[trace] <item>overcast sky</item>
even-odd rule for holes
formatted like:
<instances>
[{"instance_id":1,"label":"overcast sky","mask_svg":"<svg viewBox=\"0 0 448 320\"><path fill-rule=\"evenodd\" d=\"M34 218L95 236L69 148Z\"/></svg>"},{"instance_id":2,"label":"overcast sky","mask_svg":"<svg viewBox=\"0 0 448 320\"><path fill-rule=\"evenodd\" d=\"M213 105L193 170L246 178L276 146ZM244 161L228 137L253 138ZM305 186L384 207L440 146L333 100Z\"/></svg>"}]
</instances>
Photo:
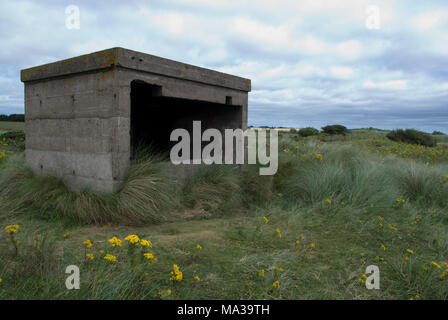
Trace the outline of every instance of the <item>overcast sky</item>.
<instances>
[{"instance_id":1,"label":"overcast sky","mask_svg":"<svg viewBox=\"0 0 448 320\"><path fill-rule=\"evenodd\" d=\"M448 133L448 1L386 0L295 0L289 1L269 0L238 0L64 1L60 0L12 1L0 0L0 35L3 43L0 52L0 113L24 113L23 86L18 76L21 69L117 46L139 51L252 79L252 90L249 94L249 124L299 127L310 126L319 127L329 124L339 123L351 128L372 126L385 129L411 127L427 131L440 130ZM80 29L68 29L66 8L75 4L80 10ZM379 9L379 19L374 9Z\"/></svg>"}]
</instances>

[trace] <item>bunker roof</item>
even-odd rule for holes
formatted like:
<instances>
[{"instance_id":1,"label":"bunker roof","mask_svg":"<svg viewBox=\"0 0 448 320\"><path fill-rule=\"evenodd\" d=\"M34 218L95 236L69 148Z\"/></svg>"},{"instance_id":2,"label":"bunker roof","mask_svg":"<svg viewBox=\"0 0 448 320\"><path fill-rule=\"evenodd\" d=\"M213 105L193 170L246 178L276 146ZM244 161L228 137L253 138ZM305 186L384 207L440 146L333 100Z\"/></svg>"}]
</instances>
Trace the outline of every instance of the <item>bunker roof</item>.
<instances>
[{"instance_id":1,"label":"bunker roof","mask_svg":"<svg viewBox=\"0 0 448 320\"><path fill-rule=\"evenodd\" d=\"M43 65L21 70L21 82L28 82L48 79L56 77L65 77L79 73L91 72L110 69L115 67L160 75L173 78L196 82L238 90L247 92L251 91L251 80L204 68L183 63L119 47L108 49L88 54Z\"/></svg>"}]
</instances>

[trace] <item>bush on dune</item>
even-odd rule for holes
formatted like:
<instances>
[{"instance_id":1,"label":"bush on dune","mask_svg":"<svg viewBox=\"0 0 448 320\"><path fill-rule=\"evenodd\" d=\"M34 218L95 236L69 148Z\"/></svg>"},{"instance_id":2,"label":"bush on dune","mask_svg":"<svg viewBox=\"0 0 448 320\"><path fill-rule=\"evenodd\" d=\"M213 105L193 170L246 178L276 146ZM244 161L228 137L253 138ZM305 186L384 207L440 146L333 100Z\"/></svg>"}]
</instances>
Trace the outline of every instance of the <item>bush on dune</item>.
<instances>
[{"instance_id":1,"label":"bush on dune","mask_svg":"<svg viewBox=\"0 0 448 320\"><path fill-rule=\"evenodd\" d=\"M413 144L424 145L422 146L432 147L436 146L436 142L434 138L428 134L424 132L412 129L398 129L390 132L385 136L393 141L406 143Z\"/></svg>"}]
</instances>

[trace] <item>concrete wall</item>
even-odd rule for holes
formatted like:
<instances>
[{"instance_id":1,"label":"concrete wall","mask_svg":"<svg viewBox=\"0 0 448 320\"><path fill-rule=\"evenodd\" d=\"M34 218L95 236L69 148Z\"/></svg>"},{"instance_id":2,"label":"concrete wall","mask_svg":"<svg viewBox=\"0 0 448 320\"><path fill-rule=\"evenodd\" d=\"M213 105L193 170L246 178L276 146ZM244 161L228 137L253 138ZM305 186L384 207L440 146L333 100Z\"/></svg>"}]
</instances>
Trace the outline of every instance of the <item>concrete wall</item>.
<instances>
[{"instance_id":1,"label":"concrete wall","mask_svg":"<svg viewBox=\"0 0 448 320\"><path fill-rule=\"evenodd\" d=\"M75 190L86 188L106 192L111 192L117 189L123 180L130 163L131 149L130 145L131 105L130 95L132 81L139 80L162 87L162 96L204 101L225 104L227 95L232 97L232 105L242 106L238 115L216 119L216 123L221 124L222 128L247 128L247 93L250 89L250 80L245 79L121 48L114 48L103 51L42 66L23 70L21 77L25 87L26 162L36 174L61 176L65 183Z\"/></svg>"}]
</instances>

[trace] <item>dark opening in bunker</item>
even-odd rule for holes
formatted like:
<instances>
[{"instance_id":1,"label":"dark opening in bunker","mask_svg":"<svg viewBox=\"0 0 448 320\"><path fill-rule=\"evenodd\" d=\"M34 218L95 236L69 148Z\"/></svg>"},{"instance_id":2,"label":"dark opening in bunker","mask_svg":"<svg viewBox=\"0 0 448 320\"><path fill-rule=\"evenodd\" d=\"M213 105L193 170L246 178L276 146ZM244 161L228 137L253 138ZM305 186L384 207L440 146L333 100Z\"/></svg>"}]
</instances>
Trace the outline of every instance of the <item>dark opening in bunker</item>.
<instances>
[{"instance_id":1,"label":"dark opening in bunker","mask_svg":"<svg viewBox=\"0 0 448 320\"><path fill-rule=\"evenodd\" d=\"M183 128L190 132L190 136L192 140L193 121L201 121L201 131L211 128L215 128L219 130L223 133L226 128L241 128L242 110L242 106L231 105L232 99L228 97L221 103L176 98L163 96L163 89L161 86L149 84L139 80L133 80L131 84L131 158L135 157L137 150L149 148L155 152L169 153L169 149L178 142L170 142L170 136L172 131L178 128Z\"/></svg>"}]
</instances>

